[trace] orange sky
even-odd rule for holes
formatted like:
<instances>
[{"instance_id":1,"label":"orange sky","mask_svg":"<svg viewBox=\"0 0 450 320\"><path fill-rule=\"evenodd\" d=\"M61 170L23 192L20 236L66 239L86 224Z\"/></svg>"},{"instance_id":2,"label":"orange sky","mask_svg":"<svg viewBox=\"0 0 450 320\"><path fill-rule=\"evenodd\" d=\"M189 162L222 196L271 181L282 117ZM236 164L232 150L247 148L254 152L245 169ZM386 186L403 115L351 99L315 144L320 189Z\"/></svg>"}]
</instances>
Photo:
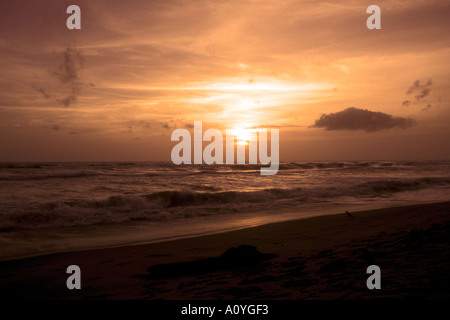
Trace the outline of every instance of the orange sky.
<instances>
[{"instance_id":1,"label":"orange sky","mask_svg":"<svg viewBox=\"0 0 450 320\"><path fill-rule=\"evenodd\" d=\"M280 161L305 160L450 159L449 95L450 45L450 3L446 1L373 1L347 0L330 2L318 1L211 0L181 1L17 1L0 2L0 161L89 161L170 160L171 132L177 128L191 128L195 121L203 121L204 128L280 128ZM80 6L82 15L82 30L66 30L66 9L71 3ZM371 3L381 7L381 30L368 30L366 9ZM380 120L364 110L370 124L358 118L354 112L360 109L384 113ZM399 125L403 120L410 121L408 126ZM322 115L327 119L316 123Z\"/></svg>"}]
</instances>

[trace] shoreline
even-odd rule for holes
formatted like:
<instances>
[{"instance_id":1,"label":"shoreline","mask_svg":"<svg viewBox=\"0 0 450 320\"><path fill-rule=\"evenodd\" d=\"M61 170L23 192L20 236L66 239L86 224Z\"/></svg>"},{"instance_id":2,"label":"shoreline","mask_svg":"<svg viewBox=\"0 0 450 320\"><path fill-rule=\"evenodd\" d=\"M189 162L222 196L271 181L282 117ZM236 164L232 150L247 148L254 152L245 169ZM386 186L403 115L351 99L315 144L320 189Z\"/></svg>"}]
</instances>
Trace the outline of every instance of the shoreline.
<instances>
[{"instance_id":1,"label":"shoreline","mask_svg":"<svg viewBox=\"0 0 450 320\"><path fill-rule=\"evenodd\" d=\"M342 214L334 214L274 223L220 233L155 243L57 253L0 262L0 284L4 298L55 299L295 299L340 299L396 296L385 284L394 283L400 297L422 292L427 293L433 286L416 290L405 284L415 280L405 278L398 266L411 269L406 274L416 274L421 280L421 274L431 272L428 268L433 268L434 277L443 276L444 280L433 280L436 286L440 288L439 283L448 283L445 273L449 271L448 244L439 242L450 224L450 202L440 202L353 212L352 219ZM278 256L270 261L228 269L214 269L198 274L176 274L158 279L149 279L147 268L152 266L194 261L220 256L225 250L240 245L255 246L260 252ZM384 290L368 291L365 284L367 265L380 263L383 274L387 274L387 279L383 278ZM79 265L82 271L82 290L70 291L65 286L67 265ZM398 284L392 274L404 279ZM348 271L357 266L359 272ZM421 253L422 246L427 249ZM444 268L442 272L435 269Z\"/></svg>"},{"instance_id":2,"label":"shoreline","mask_svg":"<svg viewBox=\"0 0 450 320\"><path fill-rule=\"evenodd\" d=\"M56 254L91 250L108 249L140 245L145 245L187 239L224 233L278 223L300 220L323 216L341 215L346 209L358 212L425 204L440 203L433 201L417 201L410 204L400 203L362 204L342 204L331 207L316 206L297 208L283 208L276 212L272 210L266 211L257 211L232 215L225 215L218 217L213 216L200 220L169 220L164 223L158 222L137 223L128 221L121 224L113 224L100 226L94 225L67 227L60 229L45 229L20 231L21 235L18 242L24 243L23 247L14 250L28 251L27 246L39 244L39 250L34 248L35 252L29 253L4 255L0 257L0 262L18 260ZM159 236L148 239L148 234L156 231L159 232ZM62 247L50 249L56 243ZM14 241L14 235L5 235ZM25 238L31 238L28 242L22 242ZM195 225L196 231L190 232ZM173 229L177 229L177 234L174 234ZM128 240L118 240L126 237ZM219 229L216 224L222 225ZM63 236L67 233L71 236ZM130 236L133 240L129 240Z\"/></svg>"}]
</instances>

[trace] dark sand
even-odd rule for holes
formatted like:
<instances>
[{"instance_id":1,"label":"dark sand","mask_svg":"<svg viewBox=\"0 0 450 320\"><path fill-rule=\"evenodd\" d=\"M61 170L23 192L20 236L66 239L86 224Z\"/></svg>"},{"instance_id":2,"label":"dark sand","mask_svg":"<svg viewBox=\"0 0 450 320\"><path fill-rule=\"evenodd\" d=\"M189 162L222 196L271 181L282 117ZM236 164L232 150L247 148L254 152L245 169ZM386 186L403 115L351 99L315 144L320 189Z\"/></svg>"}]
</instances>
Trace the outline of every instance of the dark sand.
<instances>
[{"instance_id":1,"label":"dark sand","mask_svg":"<svg viewBox=\"0 0 450 320\"><path fill-rule=\"evenodd\" d=\"M17 260L0 262L0 291L3 299L226 299L380 299L449 299L450 293L450 202L357 212L352 212L353 217L348 217L345 213L277 223L219 234L153 244L63 253ZM219 256L228 249L241 245L256 246L258 251L268 255L230 260ZM80 266L82 290L68 290L66 286L66 268L73 264ZM366 288L367 267L374 264L381 268L381 290L370 290Z\"/></svg>"}]
</instances>

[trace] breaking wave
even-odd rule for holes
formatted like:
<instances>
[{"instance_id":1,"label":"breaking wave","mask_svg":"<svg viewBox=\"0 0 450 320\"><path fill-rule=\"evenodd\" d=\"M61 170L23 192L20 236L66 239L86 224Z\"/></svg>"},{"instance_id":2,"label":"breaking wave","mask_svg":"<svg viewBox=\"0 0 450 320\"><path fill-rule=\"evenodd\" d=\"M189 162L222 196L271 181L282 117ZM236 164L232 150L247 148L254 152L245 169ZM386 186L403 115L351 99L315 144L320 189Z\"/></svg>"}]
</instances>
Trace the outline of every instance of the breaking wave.
<instances>
[{"instance_id":1,"label":"breaking wave","mask_svg":"<svg viewBox=\"0 0 450 320\"><path fill-rule=\"evenodd\" d=\"M301 203L328 201L344 196L369 197L388 197L393 194L406 191L413 191L431 187L450 186L450 178L425 177L416 179L390 179L369 181L343 187L332 186L311 188L274 188L248 192L232 191L207 192L197 191L164 191L141 195L114 195L102 200L75 200L28 205L5 212L0 217L0 232L6 232L29 229L115 223L131 221L150 221L183 218L197 216L212 215L220 213L229 214L251 210L275 209L279 201L293 205Z\"/></svg>"}]
</instances>

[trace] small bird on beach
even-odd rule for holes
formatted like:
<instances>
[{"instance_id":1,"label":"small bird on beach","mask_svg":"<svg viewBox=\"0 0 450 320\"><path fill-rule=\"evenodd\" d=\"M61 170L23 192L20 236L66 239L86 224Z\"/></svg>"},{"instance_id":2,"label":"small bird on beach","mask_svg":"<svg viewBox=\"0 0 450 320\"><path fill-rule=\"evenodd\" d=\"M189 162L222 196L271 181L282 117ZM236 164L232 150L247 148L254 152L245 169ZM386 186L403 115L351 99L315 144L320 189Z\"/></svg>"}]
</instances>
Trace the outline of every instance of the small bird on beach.
<instances>
[{"instance_id":1,"label":"small bird on beach","mask_svg":"<svg viewBox=\"0 0 450 320\"><path fill-rule=\"evenodd\" d=\"M347 217L351 217L351 218L355 217L348 211L345 211Z\"/></svg>"}]
</instances>

